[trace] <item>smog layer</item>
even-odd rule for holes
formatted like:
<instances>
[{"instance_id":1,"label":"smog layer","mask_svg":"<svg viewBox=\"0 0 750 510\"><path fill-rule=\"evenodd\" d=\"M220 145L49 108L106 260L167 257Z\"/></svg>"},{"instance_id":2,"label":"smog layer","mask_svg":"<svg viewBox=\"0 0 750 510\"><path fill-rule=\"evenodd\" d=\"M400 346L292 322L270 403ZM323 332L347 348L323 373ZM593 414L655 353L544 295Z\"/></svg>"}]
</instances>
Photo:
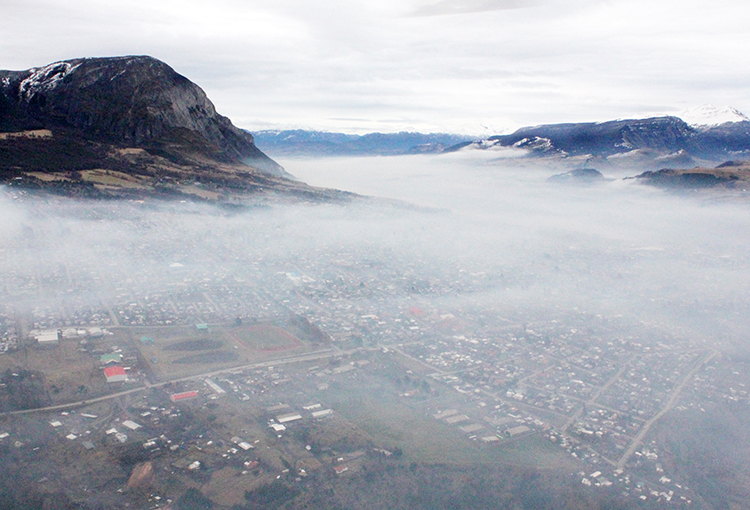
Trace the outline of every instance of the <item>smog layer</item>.
<instances>
[{"instance_id":1,"label":"smog layer","mask_svg":"<svg viewBox=\"0 0 750 510\"><path fill-rule=\"evenodd\" d=\"M178 200L86 201L30 194L11 185L0 190L0 333L2 337L0 447L7 461L2 483L19 476L31 487L25 495L9 491L8 502L33 507L54 500L75 507L275 508L328 507L365 508L486 508L492 501L521 508L727 507L747 496L749 437L740 424L749 417L747 332L750 328L750 221L746 203L710 199L699 193L674 194L614 175L583 184L547 180L558 171L494 155L460 152L446 155L279 161L301 181L371 197L349 202L230 208Z\"/></svg>"}]
</instances>

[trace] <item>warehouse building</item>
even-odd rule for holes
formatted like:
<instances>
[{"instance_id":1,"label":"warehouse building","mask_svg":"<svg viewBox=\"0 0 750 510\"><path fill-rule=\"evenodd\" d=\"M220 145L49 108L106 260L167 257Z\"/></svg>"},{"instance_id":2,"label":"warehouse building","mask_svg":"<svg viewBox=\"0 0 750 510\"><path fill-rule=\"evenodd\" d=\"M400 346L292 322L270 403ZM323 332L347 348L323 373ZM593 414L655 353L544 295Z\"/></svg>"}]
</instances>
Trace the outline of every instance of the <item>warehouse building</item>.
<instances>
[{"instance_id":1,"label":"warehouse building","mask_svg":"<svg viewBox=\"0 0 750 510\"><path fill-rule=\"evenodd\" d=\"M170 399L173 403L180 402L195 399L199 395L197 391L187 391L185 392L178 393L170 395Z\"/></svg>"}]
</instances>

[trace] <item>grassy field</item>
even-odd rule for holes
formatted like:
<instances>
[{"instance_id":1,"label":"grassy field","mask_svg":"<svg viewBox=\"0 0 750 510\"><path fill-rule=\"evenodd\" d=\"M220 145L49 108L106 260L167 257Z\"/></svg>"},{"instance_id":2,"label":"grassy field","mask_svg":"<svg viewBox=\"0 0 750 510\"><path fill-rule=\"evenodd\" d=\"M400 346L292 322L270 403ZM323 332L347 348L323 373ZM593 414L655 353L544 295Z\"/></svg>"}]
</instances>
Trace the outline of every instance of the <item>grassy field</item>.
<instances>
[{"instance_id":1,"label":"grassy field","mask_svg":"<svg viewBox=\"0 0 750 510\"><path fill-rule=\"evenodd\" d=\"M121 172L110 170L94 169L96 170L84 170L80 172L83 181L101 185L115 186L127 188L144 188L143 179L138 177Z\"/></svg>"},{"instance_id":2,"label":"grassy field","mask_svg":"<svg viewBox=\"0 0 750 510\"><path fill-rule=\"evenodd\" d=\"M169 327L140 327L127 329L131 342L141 353L150 373L158 380L164 380L269 360L277 357L307 350L309 346L284 330L270 324L234 327L212 326L207 330L199 330L194 327L185 326ZM144 337L150 340L141 341Z\"/></svg>"},{"instance_id":3,"label":"grassy field","mask_svg":"<svg viewBox=\"0 0 750 510\"><path fill-rule=\"evenodd\" d=\"M102 395L123 388L123 383L113 384L106 383L102 368L97 357L80 351L78 341L74 340L62 340L57 346L40 348L35 345L29 346L16 352L0 356L0 373L9 370L14 372L22 369L44 373L44 386L46 390L49 405L70 402Z\"/></svg>"},{"instance_id":4,"label":"grassy field","mask_svg":"<svg viewBox=\"0 0 750 510\"><path fill-rule=\"evenodd\" d=\"M227 330L227 334L233 339L249 349L270 352L283 351L297 348L303 345L301 341L289 333L280 328L269 325L254 325L234 328Z\"/></svg>"},{"instance_id":5,"label":"grassy field","mask_svg":"<svg viewBox=\"0 0 750 510\"><path fill-rule=\"evenodd\" d=\"M477 440L469 439L470 434L462 432L456 427L434 418L422 409L397 398L381 396L353 387L338 392L334 408L358 427L370 435L375 443L403 449L405 460L416 462L467 465L479 463L497 463L533 467L539 469L576 467L577 463L563 450L551 444L537 433L514 440L506 440L500 444L485 444Z\"/></svg>"}]
</instances>

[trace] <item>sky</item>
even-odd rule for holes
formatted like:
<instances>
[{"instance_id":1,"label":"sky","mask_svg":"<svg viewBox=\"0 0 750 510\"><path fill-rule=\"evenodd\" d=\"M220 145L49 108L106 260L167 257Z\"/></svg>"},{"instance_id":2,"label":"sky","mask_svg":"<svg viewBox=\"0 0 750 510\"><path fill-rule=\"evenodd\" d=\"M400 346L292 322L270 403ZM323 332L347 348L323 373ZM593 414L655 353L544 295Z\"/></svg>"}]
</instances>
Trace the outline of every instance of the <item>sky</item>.
<instances>
[{"instance_id":1,"label":"sky","mask_svg":"<svg viewBox=\"0 0 750 510\"><path fill-rule=\"evenodd\" d=\"M422 0L277 0L273 2L250 0L130 0L3 0L0 21L0 68L21 70L68 58L144 54L159 58L202 87L222 114L249 130L301 128L355 133L408 131L492 134L508 132L522 126L562 122L598 121L674 113L703 104L728 105L750 115L750 51L750 4L744 0Z\"/></svg>"}]
</instances>

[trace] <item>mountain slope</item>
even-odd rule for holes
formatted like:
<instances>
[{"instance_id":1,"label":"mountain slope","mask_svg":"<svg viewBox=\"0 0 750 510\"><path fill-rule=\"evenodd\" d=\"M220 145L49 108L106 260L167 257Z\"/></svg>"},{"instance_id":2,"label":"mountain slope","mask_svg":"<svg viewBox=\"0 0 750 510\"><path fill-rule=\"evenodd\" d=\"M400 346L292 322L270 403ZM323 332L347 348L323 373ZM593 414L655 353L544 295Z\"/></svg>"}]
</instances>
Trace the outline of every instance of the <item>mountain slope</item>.
<instances>
[{"instance_id":1,"label":"mountain slope","mask_svg":"<svg viewBox=\"0 0 750 510\"><path fill-rule=\"evenodd\" d=\"M215 199L230 199L249 194L295 195L311 199L329 199L344 196L332 190L319 190L289 179L284 169L255 146L252 135L234 126L229 119L219 114L202 89L161 61L145 56L74 59L24 71L0 71L0 177L1 181L87 196L128 196L150 194L185 194Z\"/></svg>"},{"instance_id":2,"label":"mountain slope","mask_svg":"<svg viewBox=\"0 0 750 510\"><path fill-rule=\"evenodd\" d=\"M145 56L75 59L24 71L0 71L0 130L5 132L35 129L73 129L80 135L99 142L126 143L141 147L158 146L166 139L204 155L223 162L246 163L272 174L284 175L282 168L256 148L251 135L233 126L230 120L218 114L202 89L161 61Z\"/></svg>"},{"instance_id":3,"label":"mountain slope","mask_svg":"<svg viewBox=\"0 0 750 510\"><path fill-rule=\"evenodd\" d=\"M747 157L750 153L750 123L737 112L735 120L715 125L693 126L676 117L656 117L644 119L619 120L599 123L577 123L544 125L522 128L509 135L493 136L481 141L456 145L447 150L475 149L485 150L514 148L525 151L528 156L566 158L596 158L601 163L647 166L658 168L691 166L698 159L717 161Z\"/></svg>"},{"instance_id":4,"label":"mountain slope","mask_svg":"<svg viewBox=\"0 0 750 510\"><path fill-rule=\"evenodd\" d=\"M714 168L698 167L687 169L664 169L657 171L648 171L628 179L635 179L643 183L669 189L684 190L710 189L715 188L727 190L746 190L750 185L750 164L746 162L736 162L728 161Z\"/></svg>"}]
</instances>

